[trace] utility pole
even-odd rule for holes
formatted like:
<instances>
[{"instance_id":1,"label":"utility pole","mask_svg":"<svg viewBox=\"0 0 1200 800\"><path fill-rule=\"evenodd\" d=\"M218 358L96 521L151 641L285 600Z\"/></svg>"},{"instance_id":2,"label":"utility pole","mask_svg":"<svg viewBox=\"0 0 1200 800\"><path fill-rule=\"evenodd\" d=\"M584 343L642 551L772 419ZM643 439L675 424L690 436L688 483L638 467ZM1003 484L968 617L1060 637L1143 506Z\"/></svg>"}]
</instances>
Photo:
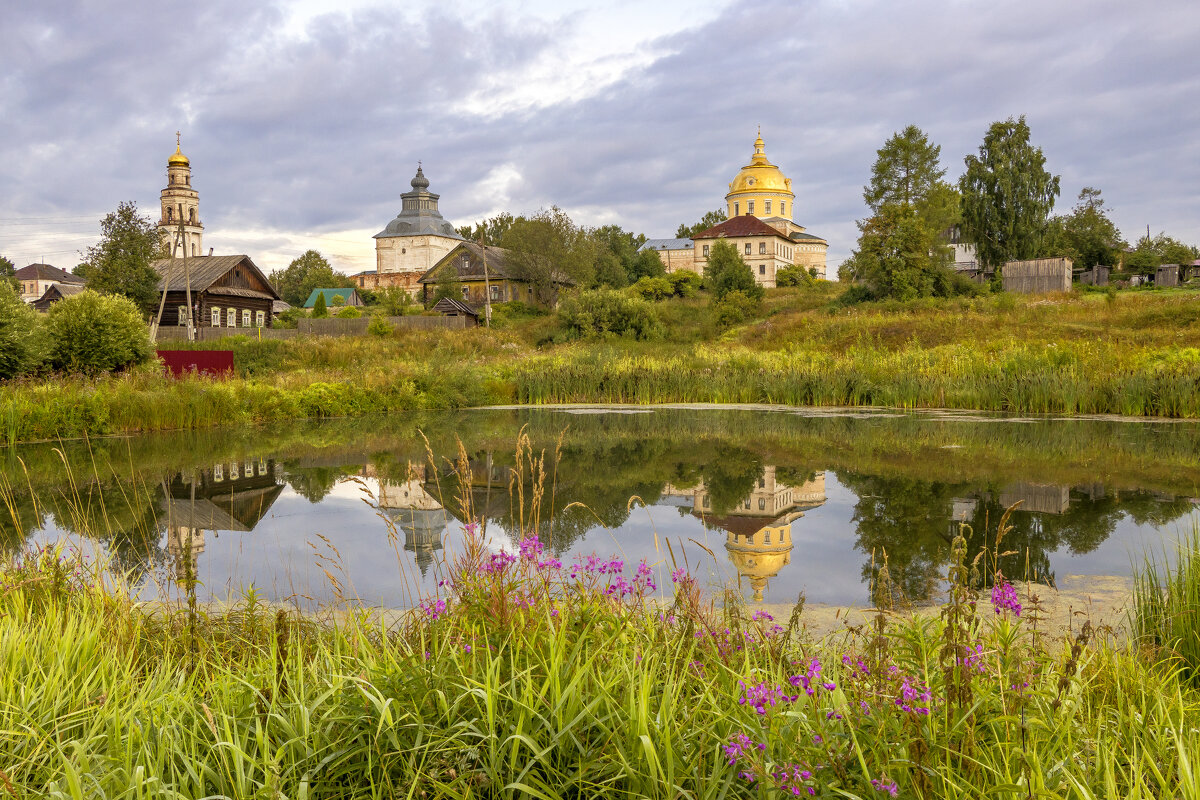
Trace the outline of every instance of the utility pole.
<instances>
[{"instance_id":1,"label":"utility pole","mask_svg":"<svg viewBox=\"0 0 1200 800\"><path fill-rule=\"evenodd\" d=\"M490 294L490 280L486 254L486 246L483 242L482 235L477 239L481 249L483 266L485 281L485 327L490 328L491 315Z\"/></svg>"},{"instance_id":2,"label":"utility pole","mask_svg":"<svg viewBox=\"0 0 1200 800\"><path fill-rule=\"evenodd\" d=\"M193 313L190 280L190 269L186 244L186 237L184 227L183 206L180 202L178 206L179 226L179 240L184 250L183 257L185 276L185 292L187 308L187 336L189 341L195 341L195 332L193 322Z\"/></svg>"}]
</instances>

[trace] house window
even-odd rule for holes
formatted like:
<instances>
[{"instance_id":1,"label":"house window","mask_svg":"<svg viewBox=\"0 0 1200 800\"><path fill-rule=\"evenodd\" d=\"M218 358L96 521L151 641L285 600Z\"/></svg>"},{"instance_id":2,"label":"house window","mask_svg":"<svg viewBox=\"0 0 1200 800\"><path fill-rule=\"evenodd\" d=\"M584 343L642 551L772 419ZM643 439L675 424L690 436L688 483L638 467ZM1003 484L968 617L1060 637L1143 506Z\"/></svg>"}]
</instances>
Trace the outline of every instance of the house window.
<instances>
[{"instance_id":1,"label":"house window","mask_svg":"<svg viewBox=\"0 0 1200 800\"><path fill-rule=\"evenodd\" d=\"M710 246L706 244L706 245L703 246L703 256L708 258Z\"/></svg>"},{"instance_id":2,"label":"house window","mask_svg":"<svg viewBox=\"0 0 1200 800\"><path fill-rule=\"evenodd\" d=\"M224 479L224 464L216 464L213 469L214 482L222 482Z\"/></svg>"},{"instance_id":3,"label":"house window","mask_svg":"<svg viewBox=\"0 0 1200 800\"><path fill-rule=\"evenodd\" d=\"M253 465L250 461L246 461L243 466L243 476L248 478L254 475Z\"/></svg>"},{"instance_id":4,"label":"house window","mask_svg":"<svg viewBox=\"0 0 1200 800\"><path fill-rule=\"evenodd\" d=\"M187 306L182 305L177 307L177 315L178 313L177 323L179 326L183 326L187 324Z\"/></svg>"},{"instance_id":5,"label":"house window","mask_svg":"<svg viewBox=\"0 0 1200 800\"><path fill-rule=\"evenodd\" d=\"M770 214L771 212L771 200L764 200L765 213Z\"/></svg>"},{"instance_id":6,"label":"house window","mask_svg":"<svg viewBox=\"0 0 1200 800\"><path fill-rule=\"evenodd\" d=\"M468 287L463 287L462 290L462 294L463 300L467 300L469 296L469 291Z\"/></svg>"},{"instance_id":7,"label":"house window","mask_svg":"<svg viewBox=\"0 0 1200 800\"><path fill-rule=\"evenodd\" d=\"M255 324L257 328L263 328L265 325L265 312L261 310L255 312Z\"/></svg>"},{"instance_id":8,"label":"house window","mask_svg":"<svg viewBox=\"0 0 1200 800\"><path fill-rule=\"evenodd\" d=\"M247 328L251 327L251 311L245 308L242 312L242 327Z\"/></svg>"},{"instance_id":9,"label":"house window","mask_svg":"<svg viewBox=\"0 0 1200 800\"><path fill-rule=\"evenodd\" d=\"M237 323L237 311L233 308L226 308L226 327L236 327Z\"/></svg>"},{"instance_id":10,"label":"house window","mask_svg":"<svg viewBox=\"0 0 1200 800\"><path fill-rule=\"evenodd\" d=\"M766 265L764 264L760 264L759 267L759 274L761 275L765 275L766 273Z\"/></svg>"},{"instance_id":11,"label":"house window","mask_svg":"<svg viewBox=\"0 0 1200 800\"><path fill-rule=\"evenodd\" d=\"M745 255L751 255L752 250L752 246L750 243L746 243L744 247L744 251Z\"/></svg>"},{"instance_id":12,"label":"house window","mask_svg":"<svg viewBox=\"0 0 1200 800\"><path fill-rule=\"evenodd\" d=\"M220 327L221 323L221 309L215 307L211 309L211 321L212 327Z\"/></svg>"},{"instance_id":13,"label":"house window","mask_svg":"<svg viewBox=\"0 0 1200 800\"><path fill-rule=\"evenodd\" d=\"M501 300L501 288L498 286L491 286L491 300L496 301Z\"/></svg>"},{"instance_id":14,"label":"house window","mask_svg":"<svg viewBox=\"0 0 1200 800\"><path fill-rule=\"evenodd\" d=\"M769 531L764 533L764 544L771 545L771 535Z\"/></svg>"},{"instance_id":15,"label":"house window","mask_svg":"<svg viewBox=\"0 0 1200 800\"><path fill-rule=\"evenodd\" d=\"M766 254L766 242L759 242L759 254Z\"/></svg>"},{"instance_id":16,"label":"house window","mask_svg":"<svg viewBox=\"0 0 1200 800\"><path fill-rule=\"evenodd\" d=\"M238 462L234 461L235 462L230 462L230 466L229 470L230 476L230 481L235 480L238 478L240 470Z\"/></svg>"},{"instance_id":17,"label":"house window","mask_svg":"<svg viewBox=\"0 0 1200 800\"><path fill-rule=\"evenodd\" d=\"M747 211L748 215L754 215L754 201L748 201L747 207Z\"/></svg>"},{"instance_id":18,"label":"house window","mask_svg":"<svg viewBox=\"0 0 1200 800\"><path fill-rule=\"evenodd\" d=\"M258 476L265 476L267 473L267 465L265 460L260 459L257 464L256 471Z\"/></svg>"}]
</instances>

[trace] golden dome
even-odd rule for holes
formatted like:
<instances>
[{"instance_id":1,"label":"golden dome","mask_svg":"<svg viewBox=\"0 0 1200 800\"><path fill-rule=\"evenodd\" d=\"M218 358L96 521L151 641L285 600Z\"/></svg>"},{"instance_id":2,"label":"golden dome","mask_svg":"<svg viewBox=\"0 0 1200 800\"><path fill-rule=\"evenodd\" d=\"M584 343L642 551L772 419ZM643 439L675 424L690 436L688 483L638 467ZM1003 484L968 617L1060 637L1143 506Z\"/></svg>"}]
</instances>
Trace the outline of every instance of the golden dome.
<instances>
[{"instance_id":1,"label":"golden dome","mask_svg":"<svg viewBox=\"0 0 1200 800\"><path fill-rule=\"evenodd\" d=\"M765 155L764 143L760 133L754 144L755 149L750 163L743 167L730 184L728 197L739 194L749 194L769 192L777 192L791 194L791 181L783 175L779 168L771 163Z\"/></svg>"},{"instance_id":2,"label":"golden dome","mask_svg":"<svg viewBox=\"0 0 1200 800\"><path fill-rule=\"evenodd\" d=\"M180 141L180 133L177 131L177 147L175 153L168 158L168 166L189 166L190 164L189 159L181 152Z\"/></svg>"}]
</instances>

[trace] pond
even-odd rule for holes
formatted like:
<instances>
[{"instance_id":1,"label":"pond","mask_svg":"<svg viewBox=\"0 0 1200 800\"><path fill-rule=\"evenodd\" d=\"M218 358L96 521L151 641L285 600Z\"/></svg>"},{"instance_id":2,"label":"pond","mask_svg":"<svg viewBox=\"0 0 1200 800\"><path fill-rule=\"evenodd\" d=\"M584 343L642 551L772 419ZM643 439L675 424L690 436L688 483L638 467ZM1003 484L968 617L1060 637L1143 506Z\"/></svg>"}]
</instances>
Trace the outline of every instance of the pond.
<instances>
[{"instance_id":1,"label":"pond","mask_svg":"<svg viewBox=\"0 0 1200 800\"><path fill-rule=\"evenodd\" d=\"M999 562L1006 577L1052 584L1068 576L1125 577L1148 550L1159 552L1200 517L1200 425L1194 422L788 409L586 407L489 409L24 446L0 450L0 546L11 555L62 537L127 573L145 597L168 593L181 572L194 567L204 597L226 599L253 587L267 598L310 606L345 598L385 607L408 607L445 577L444 560L462 551L464 521L480 519L489 549L512 549L521 532L534 531L563 563L593 553L653 564L659 587L669 587L672 568L687 565L711 592L733 587L750 603L791 603L802 592L810 603L869 606L876 567L886 558L894 593L918 605L936 600L955 532L965 523L972 552L992 546L1000 515L1015 504Z\"/></svg>"}]
</instances>

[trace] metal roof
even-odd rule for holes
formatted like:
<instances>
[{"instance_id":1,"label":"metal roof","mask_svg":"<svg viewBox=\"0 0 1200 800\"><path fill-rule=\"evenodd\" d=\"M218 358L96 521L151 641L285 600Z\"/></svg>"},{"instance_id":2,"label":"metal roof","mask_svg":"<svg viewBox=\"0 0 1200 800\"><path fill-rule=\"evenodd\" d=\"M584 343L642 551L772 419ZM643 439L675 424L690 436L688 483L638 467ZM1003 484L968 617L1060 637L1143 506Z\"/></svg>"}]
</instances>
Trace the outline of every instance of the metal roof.
<instances>
[{"instance_id":1,"label":"metal roof","mask_svg":"<svg viewBox=\"0 0 1200 800\"><path fill-rule=\"evenodd\" d=\"M694 243L692 239L688 238L661 238L659 239L647 239L642 246L638 248L639 252L643 250L682 250L694 248Z\"/></svg>"},{"instance_id":2,"label":"metal roof","mask_svg":"<svg viewBox=\"0 0 1200 800\"><path fill-rule=\"evenodd\" d=\"M33 263L15 271L15 277L20 280L51 280L66 284L84 284L84 279L57 267L42 263Z\"/></svg>"},{"instance_id":3,"label":"metal roof","mask_svg":"<svg viewBox=\"0 0 1200 800\"><path fill-rule=\"evenodd\" d=\"M353 288L319 288L313 290L305 302L304 307L309 308L314 307L318 295L324 295L327 306L332 304L333 297L341 297L349 305L357 290Z\"/></svg>"}]
</instances>

